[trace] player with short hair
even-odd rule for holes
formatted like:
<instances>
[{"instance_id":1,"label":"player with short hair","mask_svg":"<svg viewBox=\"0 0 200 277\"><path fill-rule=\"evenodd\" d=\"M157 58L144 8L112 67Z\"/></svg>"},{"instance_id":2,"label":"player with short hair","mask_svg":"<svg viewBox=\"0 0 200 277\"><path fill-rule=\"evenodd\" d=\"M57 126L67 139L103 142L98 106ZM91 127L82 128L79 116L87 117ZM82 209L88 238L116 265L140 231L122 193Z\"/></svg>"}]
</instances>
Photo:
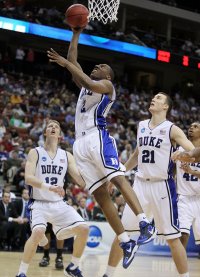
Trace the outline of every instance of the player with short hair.
<instances>
[{"instance_id":1,"label":"player with short hair","mask_svg":"<svg viewBox=\"0 0 200 277\"><path fill-rule=\"evenodd\" d=\"M200 243L200 163L182 163L178 160L176 164L177 176L177 182L178 204L178 209L180 229L182 234L181 241L186 249L190 233L191 225L194 233L195 242L198 246ZM188 132L188 137L195 147L200 147L200 122L195 122L190 125ZM179 151L183 151L183 149L179 147Z\"/></svg>"},{"instance_id":2,"label":"player with short hair","mask_svg":"<svg viewBox=\"0 0 200 277\"><path fill-rule=\"evenodd\" d=\"M114 74L112 68L106 64L99 64L95 66L89 77L83 71L80 65L77 61L77 49L79 38L81 31L73 30L73 33L68 52L67 60L52 49L48 51L48 55L50 62L54 62L68 69L71 73L74 81L81 89L76 108L75 123L76 140L73 147L73 151L76 162L80 172L85 181L87 187L94 196L104 213L108 221L115 232L118 236L124 251L123 267L128 267L133 259L138 246L135 241L130 239L124 229L119 218L118 213L109 195L106 182L111 181L120 190L126 201L128 203L140 222L140 226L141 234L137 242L139 244L143 244L151 241L156 234L155 227L151 225L144 214L140 204L134 192L124 177L124 172L120 166L116 144L114 138L110 136L107 127L106 117L112 105L116 98L116 93L112 82L114 78Z\"/></svg>"},{"instance_id":3,"label":"player with short hair","mask_svg":"<svg viewBox=\"0 0 200 277\"><path fill-rule=\"evenodd\" d=\"M134 190L139 199L146 214L151 213L155 222L155 226L158 231L158 235L163 235L167 241L171 251L173 259L175 263L180 276L185 277L189 277L186 252L179 238L181 235L178 224L178 220L177 197L175 183L173 177L173 164L171 160L171 156L173 149L176 145L181 145L184 149L189 150L195 148L192 144L186 137L182 130L166 119L167 113L169 113L172 106L171 98L163 92L160 92L153 97L150 105L149 110L152 115L151 119L144 120L139 122L137 134L137 146L135 151L125 164L126 169L128 171L138 166L134 183ZM110 277L114 276L115 269L119 262L122 256L122 252L118 244L118 239L116 238L113 243L109 257L108 265L104 277ZM126 205L123 213L122 220L125 230L132 232L138 230L138 223L134 215L128 205Z\"/></svg>"},{"instance_id":4,"label":"player with short hair","mask_svg":"<svg viewBox=\"0 0 200 277\"><path fill-rule=\"evenodd\" d=\"M61 130L59 122L50 119L44 131L45 139L44 147L38 147L31 149L28 155L25 170L25 181L30 187L30 201L29 205L30 213L30 220L32 231L31 237L27 241L25 245L24 252L17 277L25 277L28 270L29 264L35 253L38 245L42 240L45 246L45 232L48 222L52 224L54 232L57 238L61 240L69 237L76 236L74 243L74 247L71 262L64 271L65 275L72 276L82 277L82 274L79 268L79 261L85 247L88 235L89 228L80 215L76 212L74 208L68 205L63 201L64 191L63 187L65 175L68 172L73 179L81 186L85 186L85 184L77 169L73 156L68 152L58 147L58 144L61 137Z\"/></svg>"}]
</instances>

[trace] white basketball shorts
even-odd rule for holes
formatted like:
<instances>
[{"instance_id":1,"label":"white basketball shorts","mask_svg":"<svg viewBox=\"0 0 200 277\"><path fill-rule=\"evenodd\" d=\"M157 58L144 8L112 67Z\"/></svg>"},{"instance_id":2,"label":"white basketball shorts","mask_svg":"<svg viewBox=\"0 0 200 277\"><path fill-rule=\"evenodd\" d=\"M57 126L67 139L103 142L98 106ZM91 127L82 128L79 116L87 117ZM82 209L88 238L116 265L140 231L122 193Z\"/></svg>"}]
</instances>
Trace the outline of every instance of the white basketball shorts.
<instances>
[{"instance_id":1,"label":"white basketball shorts","mask_svg":"<svg viewBox=\"0 0 200 277\"><path fill-rule=\"evenodd\" d=\"M30 220L31 228L33 229L39 227L44 227L46 230L47 224L47 222L51 223L55 234L59 239L59 234L63 233L67 234L65 238L72 236L73 236L73 228L81 224L86 224L86 223L82 217L78 214L74 208L70 206L65 202L63 200L54 202L41 201L37 201L35 200L30 206Z\"/></svg>"},{"instance_id":2,"label":"white basketball shorts","mask_svg":"<svg viewBox=\"0 0 200 277\"><path fill-rule=\"evenodd\" d=\"M95 130L95 131L88 133L83 134L83 136L77 138L73 146L73 152L76 162L78 168L86 184L86 187L91 193L107 181L109 181L114 177L120 175L124 175L124 172L120 168L120 166L116 144L114 138L110 136L107 130Z\"/></svg>"},{"instance_id":3,"label":"white basketball shorts","mask_svg":"<svg viewBox=\"0 0 200 277\"><path fill-rule=\"evenodd\" d=\"M191 196L187 196L179 195L178 200L178 209L179 219L180 229L182 233L185 233L190 234L190 230L192 225L195 241L196 244L200 244L200 195Z\"/></svg>"},{"instance_id":4,"label":"white basketball shorts","mask_svg":"<svg viewBox=\"0 0 200 277\"><path fill-rule=\"evenodd\" d=\"M155 225L158 231L158 235L162 235L167 239L171 239L176 238L181 236L178 224L177 196L173 179L167 180L163 180L154 182L150 181L143 180L136 176L134 183L134 190L137 196L144 211L149 219L154 219ZM122 218L122 222L126 231L131 232L139 231L139 223L137 218L132 211L128 205L126 204Z\"/></svg>"}]
</instances>

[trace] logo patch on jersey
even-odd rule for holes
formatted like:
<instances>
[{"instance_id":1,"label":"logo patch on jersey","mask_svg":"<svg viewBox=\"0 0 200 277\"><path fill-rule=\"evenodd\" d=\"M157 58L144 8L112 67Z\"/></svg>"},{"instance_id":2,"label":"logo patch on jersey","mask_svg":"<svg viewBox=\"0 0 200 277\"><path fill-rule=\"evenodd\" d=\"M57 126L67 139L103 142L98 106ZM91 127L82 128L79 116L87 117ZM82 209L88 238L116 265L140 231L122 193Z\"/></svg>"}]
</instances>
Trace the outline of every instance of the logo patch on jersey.
<instances>
[{"instance_id":1,"label":"logo patch on jersey","mask_svg":"<svg viewBox=\"0 0 200 277\"><path fill-rule=\"evenodd\" d=\"M60 159L61 164L62 163L65 163L65 159Z\"/></svg>"},{"instance_id":2,"label":"logo patch on jersey","mask_svg":"<svg viewBox=\"0 0 200 277\"><path fill-rule=\"evenodd\" d=\"M42 161L46 162L45 161L48 159L46 157L42 157Z\"/></svg>"},{"instance_id":3,"label":"logo patch on jersey","mask_svg":"<svg viewBox=\"0 0 200 277\"><path fill-rule=\"evenodd\" d=\"M142 128L141 131L141 133L144 133L145 132L145 128Z\"/></svg>"},{"instance_id":4,"label":"logo patch on jersey","mask_svg":"<svg viewBox=\"0 0 200 277\"><path fill-rule=\"evenodd\" d=\"M167 134L166 133L166 130L160 130L160 134L163 135Z\"/></svg>"}]
</instances>

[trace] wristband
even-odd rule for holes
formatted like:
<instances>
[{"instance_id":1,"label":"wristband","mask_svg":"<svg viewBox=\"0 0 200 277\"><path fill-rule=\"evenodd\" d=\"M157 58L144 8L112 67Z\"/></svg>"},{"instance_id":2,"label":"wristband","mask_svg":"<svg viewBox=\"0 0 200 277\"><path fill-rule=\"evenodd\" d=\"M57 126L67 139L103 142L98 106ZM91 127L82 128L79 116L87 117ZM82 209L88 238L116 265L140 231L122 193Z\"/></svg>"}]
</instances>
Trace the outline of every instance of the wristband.
<instances>
[{"instance_id":1,"label":"wristband","mask_svg":"<svg viewBox=\"0 0 200 277\"><path fill-rule=\"evenodd\" d=\"M43 182L41 185L41 189L44 190L50 191L49 190L49 189L51 186L51 185Z\"/></svg>"},{"instance_id":2,"label":"wristband","mask_svg":"<svg viewBox=\"0 0 200 277\"><path fill-rule=\"evenodd\" d=\"M126 168L120 161L120 170L124 172L126 172Z\"/></svg>"}]
</instances>

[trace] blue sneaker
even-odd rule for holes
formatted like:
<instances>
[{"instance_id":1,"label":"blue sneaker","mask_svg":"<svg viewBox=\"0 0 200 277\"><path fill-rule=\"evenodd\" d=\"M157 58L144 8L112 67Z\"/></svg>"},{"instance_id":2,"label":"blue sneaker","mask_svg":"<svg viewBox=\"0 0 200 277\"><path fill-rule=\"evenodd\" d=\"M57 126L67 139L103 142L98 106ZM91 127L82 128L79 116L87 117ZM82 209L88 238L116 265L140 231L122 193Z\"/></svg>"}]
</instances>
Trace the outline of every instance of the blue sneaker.
<instances>
[{"instance_id":1,"label":"blue sneaker","mask_svg":"<svg viewBox=\"0 0 200 277\"><path fill-rule=\"evenodd\" d=\"M150 242L156 237L157 233L157 231L153 223L148 223L144 221L142 221L139 223L140 231L140 235L137 241L137 244L140 245L145 244Z\"/></svg>"},{"instance_id":2,"label":"blue sneaker","mask_svg":"<svg viewBox=\"0 0 200 277\"><path fill-rule=\"evenodd\" d=\"M71 267L74 267L74 264L72 263L70 263L66 268L64 271L64 275L67 276L79 277L83 277L82 273L81 272L77 266L75 269L71 269Z\"/></svg>"},{"instance_id":3,"label":"blue sneaker","mask_svg":"<svg viewBox=\"0 0 200 277\"><path fill-rule=\"evenodd\" d=\"M17 277L28 277L23 273L19 273L21 274L16 276Z\"/></svg>"},{"instance_id":4,"label":"blue sneaker","mask_svg":"<svg viewBox=\"0 0 200 277\"><path fill-rule=\"evenodd\" d=\"M134 258L136 252L139 246L135 243L137 242L133 240L128 241L130 242L123 243L125 242L120 243L120 246L123 250L123 255L124 253L123 260L123 266L124 268L128 268L128 267L131 263Z\"/></svg>"}]
</instances>

